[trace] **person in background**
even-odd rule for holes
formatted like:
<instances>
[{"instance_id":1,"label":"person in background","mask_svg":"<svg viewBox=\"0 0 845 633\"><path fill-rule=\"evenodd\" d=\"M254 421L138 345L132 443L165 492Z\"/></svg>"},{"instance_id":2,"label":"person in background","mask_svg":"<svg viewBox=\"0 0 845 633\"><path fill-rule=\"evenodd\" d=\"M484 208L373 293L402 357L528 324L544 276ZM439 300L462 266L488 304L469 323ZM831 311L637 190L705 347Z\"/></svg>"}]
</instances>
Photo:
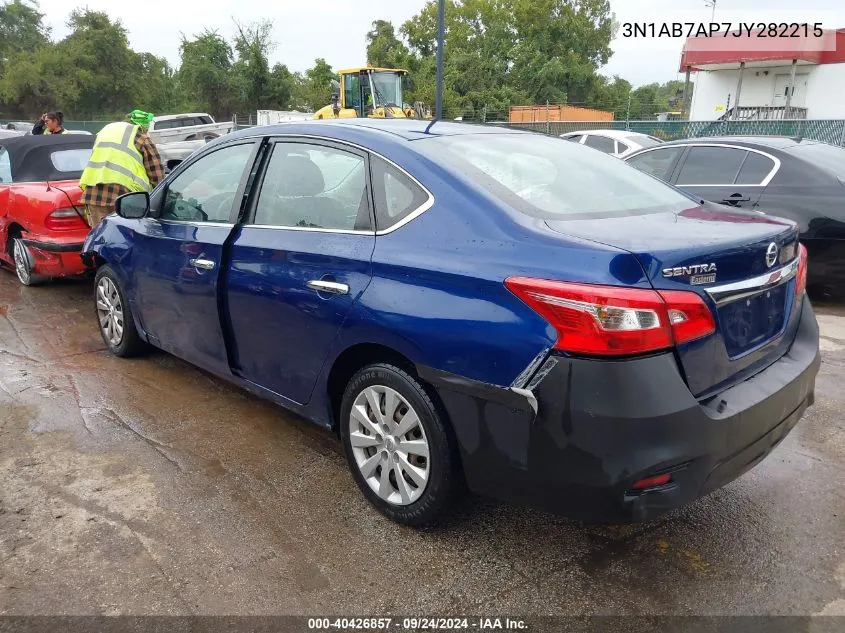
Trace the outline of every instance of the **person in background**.
<instances>
[{"instance_id":1,"label":"person in background","mask_svg":"<svg viewBox=\"0 0 845 633\"><path fill-rule=\"evenodd\" d=\"M53 134L68 134L69 132L63 128L63 113L58 111L52 111L42 115L41 119L33 126L32 135Z\"/></svg>"},{"instance_id":2,"label":"person in background","mask_svg":"<svg viewBox=\"0 0 845 633\"><path fill-rule=\"evenodd\" d=\"M127 121L108 124L97 134L91 157L80 179L80 188L84 191L80 202L85 205L86 220L91 228L95 227L104 217L112 213L117 198L129 192L150 191L164 178L164 171L159 153L146 131L155 115L135 109L127 117Z\"/></svg>"}]
</instances>

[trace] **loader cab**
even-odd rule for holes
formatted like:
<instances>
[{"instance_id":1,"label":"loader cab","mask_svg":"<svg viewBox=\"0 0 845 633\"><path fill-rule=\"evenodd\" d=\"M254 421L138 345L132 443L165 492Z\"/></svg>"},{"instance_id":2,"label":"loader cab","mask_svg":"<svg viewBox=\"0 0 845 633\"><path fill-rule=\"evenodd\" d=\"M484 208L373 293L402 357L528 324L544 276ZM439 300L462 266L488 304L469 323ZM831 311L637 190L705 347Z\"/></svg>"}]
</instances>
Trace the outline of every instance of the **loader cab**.
<instances>
[{"instance_id":1,"label":"loader cab","mask_svg":"<svg viewBox=\"0 0 845 633\"><path fill-rule=\"evenodd\" d=\"M342 109L353 109L357 117L373 116L374 112L385 107L401 108L403 104L403 78L407 73L403 70L397 70L365 68L339 72L343 99L341 105Z\"/></svg>"}]
</instances>

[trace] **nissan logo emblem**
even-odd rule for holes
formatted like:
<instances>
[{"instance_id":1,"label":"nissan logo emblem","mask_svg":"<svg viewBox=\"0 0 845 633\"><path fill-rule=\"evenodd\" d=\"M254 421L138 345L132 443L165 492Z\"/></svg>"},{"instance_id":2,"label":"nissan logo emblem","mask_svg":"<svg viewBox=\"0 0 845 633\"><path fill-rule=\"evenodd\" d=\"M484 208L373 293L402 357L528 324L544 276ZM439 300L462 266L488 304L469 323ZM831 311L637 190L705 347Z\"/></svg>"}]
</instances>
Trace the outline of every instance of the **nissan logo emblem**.
<instances>
[{"instance_id":1,"label":"nissan logo emblem","mask_svg":"<svg viewBox=\"0 0 845 633\"><path fill-rule=\"evenodd\" d=\"M776 263L778 256L778 247L776 243L772 242L768 247L766 253L766 263L768 267L772 267Z\"/></svg>"}]
</instances>

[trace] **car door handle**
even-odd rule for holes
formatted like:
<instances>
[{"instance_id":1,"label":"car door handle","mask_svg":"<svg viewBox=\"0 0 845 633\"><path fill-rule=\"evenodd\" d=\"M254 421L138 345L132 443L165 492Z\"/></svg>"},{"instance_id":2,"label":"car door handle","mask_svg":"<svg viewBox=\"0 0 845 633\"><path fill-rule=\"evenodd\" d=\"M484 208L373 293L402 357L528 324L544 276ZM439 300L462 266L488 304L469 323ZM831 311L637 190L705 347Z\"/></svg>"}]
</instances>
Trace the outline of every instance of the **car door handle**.
<instances>
[{"instance_id":1,"label":"car door handle","mask_svg":"<svg viewBox=\"0 0 845 633\"><path fill-rule=\"evenodd\" d=\"M726 203L745 202L750 201L750 197L744 195L740 193L735 193L722 200L722 202Z\"/></svg>"},{"instance_id":2,"label":"car door handle","mask_svg":"<svg viewBox=\"0 0 845 633\"><path fill-rule=\"evenodd\" d=\"M206 270L213 270L215 266L215 262L214 261L198 258L190 259L190 264L196 268Z\"/></svg>"},{"instance_id":3,"label":"car door handle","mask_svg":"<svg viewBox=\"0 0 845 633\"><path fill-rule=\"evenodd\" d=\"M321 280L311 280L306 283L308 287L318 292L341 295L345 295L349 293L349 286L345 284L319 279Z\"/></svg>"}]
</instances>

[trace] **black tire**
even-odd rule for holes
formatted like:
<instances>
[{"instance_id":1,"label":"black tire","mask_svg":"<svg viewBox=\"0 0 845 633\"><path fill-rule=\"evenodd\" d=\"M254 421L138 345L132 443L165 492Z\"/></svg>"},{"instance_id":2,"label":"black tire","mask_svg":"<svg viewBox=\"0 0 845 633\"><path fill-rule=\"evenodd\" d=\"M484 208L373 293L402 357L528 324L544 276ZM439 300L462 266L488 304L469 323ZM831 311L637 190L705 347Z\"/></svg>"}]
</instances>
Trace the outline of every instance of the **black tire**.
<instances>
[{"instance_id":1,"label":"black tire","mask_svg":"<svg viewBox=\"0 0 845 633\"><path fill-rule=\"evenodd\" d=\"M22 238L18 236L9 240L9 251L14 263L16 275L20 283L25 286L33 286L42 284L49 280L49 277L38 275L32 272L33 264L33 258Z\"/></svg>"},{"instance_id":2,"label":"black tire","mask_svg":"<svg viewBox=\"0 0 845 633\"><path fill-rule=\"evenodd\" d=\"M148 344L141 339L136 329L131 308L126 300L119 278L110 266L104 265L97 270L94 287L94 313L101 336L110 351L117 356L127 358L140 355L148 350ZM105 283L104 280L108 280L112 285L119 300L122 313L122 332L117 341L110 338L102 324L100 308L97 303L100 299L101 284Z\"/></svg>"},{"instance_id":3,"label":"black tire","mask_svg":"<svg viewBox=\"0 0 845 633\"><path fill-rule=\"evenodd\" d=\"M379 363L370 365L358 371L350 380L345 390L340 410L339 427L342 442L349 467L356 482L366 498L384 515L396 522L416 527L428 526L434 523L450 505L458 488L458 459L453 440L443 416L421 383L405 371L391 364ZM425 459L428 475L428 479L418 497L413 502L403 505L386 501L368 484L354 453L351 438L352 408L357 398L365 396L365 390L372 387L389 389L401 396L417 415L422 430L416 430L427 444L428 455ZM372 448L377 453L384 453L386 449ZM393 476L394 488L398 491L394 471ZM396 407L399 416L404 405ZM391 458L400 452L391 450Z\"/></svg>"}]
</instances>

